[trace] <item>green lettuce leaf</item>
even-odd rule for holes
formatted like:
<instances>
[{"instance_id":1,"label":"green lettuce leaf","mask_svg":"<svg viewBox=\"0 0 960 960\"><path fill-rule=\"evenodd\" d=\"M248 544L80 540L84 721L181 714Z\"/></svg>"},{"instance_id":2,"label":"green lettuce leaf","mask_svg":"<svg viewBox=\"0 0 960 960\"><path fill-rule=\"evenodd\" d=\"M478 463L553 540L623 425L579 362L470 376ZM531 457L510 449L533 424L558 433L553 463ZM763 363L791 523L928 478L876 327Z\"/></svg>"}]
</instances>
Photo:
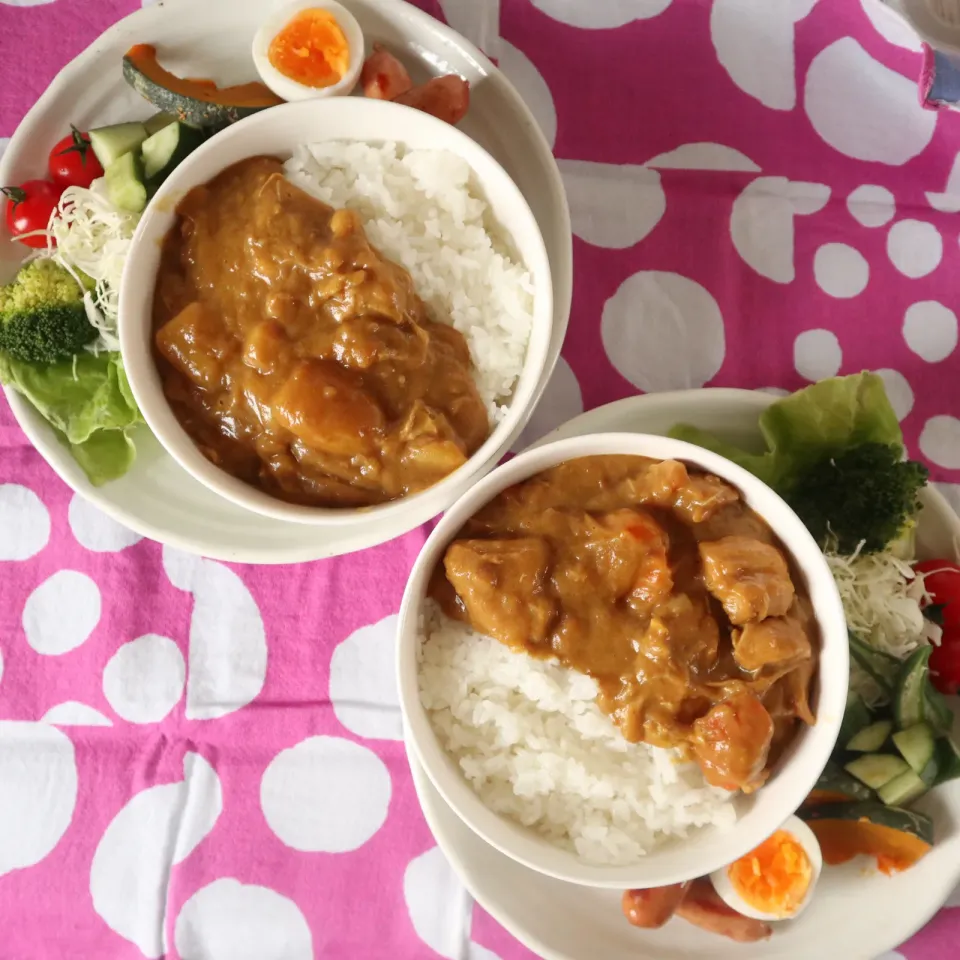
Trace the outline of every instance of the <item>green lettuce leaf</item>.
<instances>
[{"instance_id":1,"label":"green lettuce leaf","mask_svg":"<svg viewBox=\"0 0 960 960\"><path fill-rule=\"evenodd\" d=\"M135 452L129 433L143 420L136 406L118 353L85 354L53 365L26 364L0 353L0 382L20 392L53 427L93 484L99 485L123 475L133 463Z\"/></svg>"},{"instance_id":2,"label":"green lettuce leaf","mask_svg":"<svg viewBox=\"0 0 960 960\"><path fill-rule=\"evenodd\" d=\"M737 463L779 491L788 489L793 478L826 457L865 443L878 443L903 449L903 438L896 415L887 397L882 379L872 372L824 380L771 404L760 417L759 425L767 449L762 454L745 451L711 434L686 424L679 424L670 431L670 436L703 446Z\"/></svg>"}]
</instances>

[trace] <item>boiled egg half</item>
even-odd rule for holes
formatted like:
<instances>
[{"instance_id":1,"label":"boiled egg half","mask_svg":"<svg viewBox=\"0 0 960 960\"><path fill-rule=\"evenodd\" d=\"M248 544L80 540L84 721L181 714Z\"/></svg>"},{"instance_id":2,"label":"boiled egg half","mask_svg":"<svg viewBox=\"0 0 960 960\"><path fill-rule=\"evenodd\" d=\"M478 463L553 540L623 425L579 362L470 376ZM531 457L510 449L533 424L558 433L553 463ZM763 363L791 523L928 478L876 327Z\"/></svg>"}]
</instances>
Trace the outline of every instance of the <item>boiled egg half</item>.
<instances>
[{"instance_id":1,"label":"boiled egg half","mask_svg":"<svg viewBox=\"0 0 960 960\"><path fill-rule=\"evenodd\" d=\"M730 908L747 917L767 921L790 919L799 915L810 901L822 869L822 854L816 837L808 825L793 815L771 836L751 852L733 863L712 873L711 880L718 894Z\"/></svg>"},{"instance_id":2,"label":"boiled egg half","mask_svg":"<svg viewBox=\"0 0 960 960\"><path fill-rule=\"evenodd\" d=\"M357 20L343 5L333 0L299 0L275 10L259 28L254 39L252 53L256 68L263 82L278 96L288 101L348 95L356 85L364 61L364 38Z\"/></svg>"}]
</instances>

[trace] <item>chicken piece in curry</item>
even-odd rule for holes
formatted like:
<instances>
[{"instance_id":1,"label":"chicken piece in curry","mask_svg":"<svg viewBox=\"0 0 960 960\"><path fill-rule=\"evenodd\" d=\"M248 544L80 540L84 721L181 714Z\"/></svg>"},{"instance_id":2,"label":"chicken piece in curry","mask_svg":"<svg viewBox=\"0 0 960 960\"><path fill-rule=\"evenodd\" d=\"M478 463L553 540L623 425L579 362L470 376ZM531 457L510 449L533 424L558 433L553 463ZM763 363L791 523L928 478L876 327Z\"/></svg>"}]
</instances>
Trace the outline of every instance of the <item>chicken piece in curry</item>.
<instances>
[{"instance_id":1,"label":"chicken piece in curry","mask_svg":"<svg viewBox=\"0 0 960 960\"><path fill-rule=\"evenodd\" d=\"M459 467L482 445L490 430L488 413L476 387L467 342L457 330L430 317L405 268L382 257L368 241L356 212L328 207L284 179L280 161L262 156L240 162L185 196L164 245L154 298L155 348L165 393L178 420L208 459L240 479L286 501L319 506L367 506L426 489Z\"/></svg>"},{"instance_id":2,"label":"chicken piece in curry","mask_svg":"<svg viewBox=\"0 0 960 960\"><path fill-rule=\"evenodd\" d=\"M627 740L678 749L700 766L709 784L749 793L761 786L801 722L814 723L809 697L819 655L819 637L806 590L773 532L742 500L737 490L717 477L688 469L683 463L632 456L593 456L566 462L505 490L470 519L448 548L431 581L431 594L448 615L459 618L517 651L558 661L597 680L599 706L615 720Z\"/></svg>"}]
</instances>

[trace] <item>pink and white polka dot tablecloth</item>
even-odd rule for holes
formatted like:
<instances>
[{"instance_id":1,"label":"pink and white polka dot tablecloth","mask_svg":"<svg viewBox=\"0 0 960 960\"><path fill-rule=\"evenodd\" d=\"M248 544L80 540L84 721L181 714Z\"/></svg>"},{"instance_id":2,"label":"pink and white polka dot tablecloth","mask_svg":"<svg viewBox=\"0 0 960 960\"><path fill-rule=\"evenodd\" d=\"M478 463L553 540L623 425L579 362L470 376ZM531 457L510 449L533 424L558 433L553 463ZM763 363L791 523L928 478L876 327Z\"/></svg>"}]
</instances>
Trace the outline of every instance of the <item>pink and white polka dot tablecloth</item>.
<instances>
[{"instance_id":1,"label":"pink and white polka dot tablecloth","mask_svg":"<svg viewBox=\"0 0 960 960\"><path fill-rule=\"evenodd\" d=\"M392 679L393 624L405 579L426 531L347 558L286 568L231 566L166 550L119 527L68 490L32 449L2 404L0 427L0 960L124 960L185 957L209 960L418 960L433 957L518 960L532 956L467 899L421 818L405 761ZM960 504L960 356L956 310L960 291L960 114L922 110L918 104L919 44L876 0L428 0L422 5L483 46L517 86L553 144L567 186L574 223L575 287L570 329L559 366L525 439L530 440L583 410L639 392L713 385L791 390L817 378L869 368L882 372L913 454L926 458L946 495ZM138 7L138 0L0 0L0 134L6 138L57 71L114 21ZM925 930L885 959L947 960L960 940L960 900L956 897Z\"/></svg>"}]
</instances>

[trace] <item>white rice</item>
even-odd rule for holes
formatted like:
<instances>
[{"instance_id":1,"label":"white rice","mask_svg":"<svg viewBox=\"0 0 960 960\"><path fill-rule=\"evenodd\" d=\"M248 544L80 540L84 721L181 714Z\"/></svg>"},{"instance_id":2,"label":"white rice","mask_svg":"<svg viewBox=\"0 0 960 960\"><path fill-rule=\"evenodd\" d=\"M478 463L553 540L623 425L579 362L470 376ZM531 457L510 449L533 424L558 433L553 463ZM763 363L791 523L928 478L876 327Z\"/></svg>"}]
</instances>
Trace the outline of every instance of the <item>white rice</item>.
<instances>
[{"instance_id":1,"label":"white rice","mask_svg":"<svg viewBox=\"0 0 960 960\"><path fill-rule=\"evenodd\" d=\"M537 831L555 845L574 851L586 862L613 865L630 864L670 838L686 838L702 826L730 827L737 817L730 792L707 785L697 765L684 761L676 751L629 743L594 701L598 689L591 677L514 651L442 615L429 601L424 612L419 675L420 697L442 746L458 763L463 774L487 807Z\"/></svg>"},{"instance_id":2,"label":"white rice","mask_svg":"<svg viewBox=\"0 0 960 960\"><path fill-rule=\"evenodd\" d=\"M409 269L417 291L435 319L450 323L466 337L476 369L477 387L494 421L502 417L522 368L532 323L533 280L498 234L487 204L471 182L471 170L465 159L445 150L407 150L393 142L377 146L361 143L329 142L299 147L285 166L286 176L295 184L331 206L354 208L361 216L368 238L384 255Z\"/></svg>"}]
</instances>

